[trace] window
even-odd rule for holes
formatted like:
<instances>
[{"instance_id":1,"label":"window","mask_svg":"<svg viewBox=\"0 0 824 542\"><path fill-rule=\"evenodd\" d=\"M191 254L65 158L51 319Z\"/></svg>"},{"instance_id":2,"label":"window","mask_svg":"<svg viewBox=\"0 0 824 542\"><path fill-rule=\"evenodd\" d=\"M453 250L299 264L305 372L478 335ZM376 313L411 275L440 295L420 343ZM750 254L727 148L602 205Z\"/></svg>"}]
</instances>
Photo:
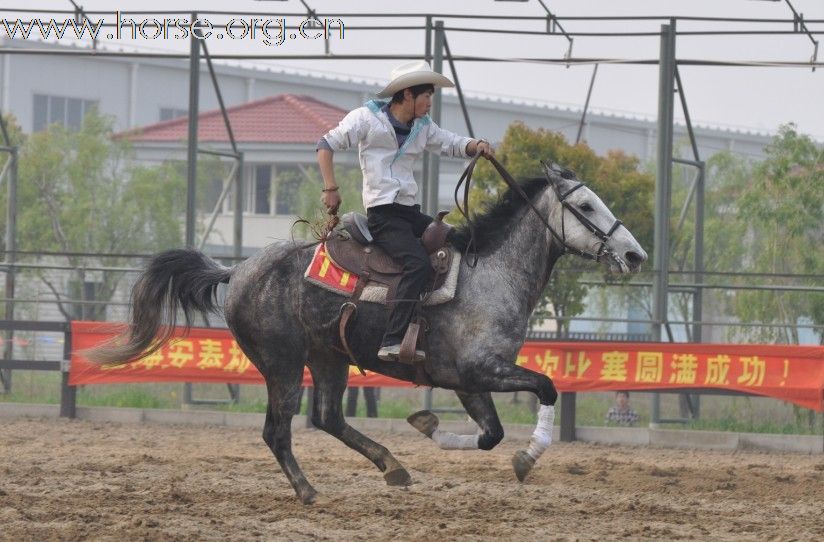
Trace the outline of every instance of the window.
<instances>
[{"instance_id":1,"label":"window","mask_svg":"<svg viewBox=\"0 0 824 542\"><path fill-rule=\"evenodd\" d=\"M184 109L165 107L160 107L159 120L164 121L182 117L188 117L188 110Z\"/></svg>"},{"instance_id":2,"label":"window","mask_svg":"<svg viewBox=\"0 0 824 542\"><path fill-rule=\"evenodd\" d=\"M97 102L92 100L35 94L33 101L33 119L32 132L44 131L51 124L58 124L70 130L79 130L84 116L97 107Z\"/></svg>"},{"instance_id":3,"label":"window","mask_svg":"<svg viewBox=\"0 0 824 542\"><path fill-rule=\"evenodd\" d=\"M270 200L271 192L271 165L255 165L254 190L254 214L271 214L271 204Z\"/></svg>"},{"instance_id":4,"label":"window","mask_svg":"<svg viewBox=\"0 0 824 542\"><path fill-rule=\"evenodd\" d=\"M278 174L276 180L275 214L282 215L295 215L298 211L298 202L300 183L303 175L295 168L278 168Z\"/></svg>"},{"instance_id":5,"label":"window","mask_svg":"<svg viewBox=\"0 0 824 542\"><path fill-rule=\"evenodd\" d=\"M251 164L244 168L245 179L244 188L244 212L260 215L296 215L299 209L300 197L299 191L304 178L303 174L296 166L279 166L275 164ZM231 213L233 209L233 191L231 191L225 201L223 208L223 213Z\"/></svg>"}]
</instances>

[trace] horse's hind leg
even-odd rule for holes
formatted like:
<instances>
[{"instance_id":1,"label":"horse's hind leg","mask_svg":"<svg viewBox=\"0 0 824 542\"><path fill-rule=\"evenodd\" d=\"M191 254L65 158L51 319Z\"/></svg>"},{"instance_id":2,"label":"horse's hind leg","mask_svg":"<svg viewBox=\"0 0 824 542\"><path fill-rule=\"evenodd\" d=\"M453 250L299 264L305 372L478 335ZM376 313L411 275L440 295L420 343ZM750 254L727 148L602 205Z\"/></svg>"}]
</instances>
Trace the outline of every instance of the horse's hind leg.
<instances>
[{"instance_id":1,"label":"horse's hind leg","mask_svg":"<svg viewBox=\"0 0 824 542\"><path fill-rule=\"evenodd\" d=\"M458 435L438 429L439 420L435 414L426 410L417 412L408 417L407 421L422 433L432 439L443 449L474 449L491 450L502 440L504 433L493 402L490 393L468 393L455 391L470 417L479 425L482 431L481 435Z\"/></svg>"},{"instance_id":2,"label":"horse's hind leg","mask_svg":"<svg viewBox=\"0 0 824 542\"><path fill-rule=\"evenodd\" d=\"M307 481L292 452L291 441L291 420L300 403L303 368L302 363L297 363L287 371L267 377L268 402L266 418L263 431L263 439L270 448L295 491L297 495L304 504L310 504L314 502L317 494L316 490Z\"/></svg>"},{"instance_id":3,"label":"horse's hind leg","mask_svg":"<svg viewBox=\"0 0 824 542\"><path fill-rule=\"evenodd\" d=\"M345 362L330 361L317 363L320 357L313 355L310 367L315 385L313 420L314 425L340 440L345 444L365 456L381 470L388 485L409 485L412 481L407 471L392 455L386 448L373 441L347 424L342 413L342 400L348 377L348 366Z\"/></svg>"}]
</instances>

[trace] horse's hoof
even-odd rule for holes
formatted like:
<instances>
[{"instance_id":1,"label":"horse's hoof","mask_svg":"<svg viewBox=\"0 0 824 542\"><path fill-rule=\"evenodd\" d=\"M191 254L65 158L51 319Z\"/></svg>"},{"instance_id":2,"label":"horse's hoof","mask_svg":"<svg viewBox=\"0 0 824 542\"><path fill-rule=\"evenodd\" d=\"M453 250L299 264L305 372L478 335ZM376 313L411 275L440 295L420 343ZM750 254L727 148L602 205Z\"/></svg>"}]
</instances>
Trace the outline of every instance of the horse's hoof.
<instances>
[{"instance_id":1,"label":"horse's hoof","mask_svg":"<svg viewBox=\"0 0 824 542\"><path fill-rule=\"evenodd\" d=\"M423 434L430 438L439 425L439 420L437 416L428 410L423 410L410 415L406 421Z\"/></svg>"},{"instance_id":2,"label":"horse's hoof","mask_svg":"<svg viewBox=\"0 0 824 542\"><path fill-rule=\"evenodd\" d=\"M412 484L412 480L408 472L403 468L400 468L387 472L384 475L387 485L392 486L408 486Z\"/></svg>"},{"instance_id":3,"label":"horse's hoof","mask_svg":"<svg viewBox=\"0 0 824 542\"><path fill-rule=\"evenodd\" d=\"M519 450L512 458L512 464L518 481L523 482L526 477L535 465L535 460L523 450Z\"/></svg>"},{"instance_id":4,"label":"horse's hoof","mask_svg":"<svg viewBox=\"0 0 824 542\"><path fill-rule=\"evenodd\" d=\"M316 503L319 497L317 491L312 488L307 489L299 493L299 497L303 505L311 505Z\"/></svg>"}]
</instances>

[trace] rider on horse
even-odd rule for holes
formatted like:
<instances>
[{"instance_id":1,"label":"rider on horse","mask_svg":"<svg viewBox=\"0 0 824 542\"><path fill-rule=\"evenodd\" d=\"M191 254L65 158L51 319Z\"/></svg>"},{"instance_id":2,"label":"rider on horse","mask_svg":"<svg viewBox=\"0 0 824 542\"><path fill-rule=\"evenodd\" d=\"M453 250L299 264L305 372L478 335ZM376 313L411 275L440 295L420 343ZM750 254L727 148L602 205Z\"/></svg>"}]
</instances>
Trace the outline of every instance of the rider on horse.
<instances>
[{"instance_id":1,"label":"rider on horse","mask_svg":"<svg viewBox=\"0 0 824 542\"><path fill-rule=\"evenodd\" d=\"M378 355L382 361L396 361L399 356L401 343L423 289L432 280L434 271L419 238L433 218L421 212L417 201L418 187L412 172L423 151L438 152L445 156L467 158L479 152L485 156L492 155L491 145L485 140L460 136L438 127L428 116L435 87L454 87L447 77L433 71L425 60L400 65L391 72L390 81L376 96L385 100L373 100L347 114L337 127L329 131L318 143L317 158L324 183L322 201L331 214L335 214L341 202L333 166L333 152L345 150L357 144L363 177L363 205L367 212L369 230L373 237L373 242L402 264L404 273L396 292L397 301L392 309ZM425 355L422 350L416 350L416 360L422 360Z\"/></svg>"}]
</instances>

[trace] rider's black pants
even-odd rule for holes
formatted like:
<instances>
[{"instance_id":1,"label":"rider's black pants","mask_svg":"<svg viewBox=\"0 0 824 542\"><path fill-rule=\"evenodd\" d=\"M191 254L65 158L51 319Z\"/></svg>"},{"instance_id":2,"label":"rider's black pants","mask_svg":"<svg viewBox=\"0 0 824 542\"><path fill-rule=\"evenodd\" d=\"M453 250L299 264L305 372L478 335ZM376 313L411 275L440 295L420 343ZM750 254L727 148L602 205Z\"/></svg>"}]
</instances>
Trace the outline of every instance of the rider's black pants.
<instances>
[{"instance_id":1,"label":"rider's black pants","mask_svg":"<svg viewBox=\"0 0 824 542\"><path fill-rule=\"evenodd\" d=\"M412 318L416 302L425 286L433 279L434 273L429 258L419 240L425 229L434 219L420 212L420 205L408 206L394 203L372 207L367 210L368 226L376 244L403 265L404 274L398 286L396 296L398 301L390 309L390 315L382 346L400 343Z\"/></svg>"}]
</instances>

